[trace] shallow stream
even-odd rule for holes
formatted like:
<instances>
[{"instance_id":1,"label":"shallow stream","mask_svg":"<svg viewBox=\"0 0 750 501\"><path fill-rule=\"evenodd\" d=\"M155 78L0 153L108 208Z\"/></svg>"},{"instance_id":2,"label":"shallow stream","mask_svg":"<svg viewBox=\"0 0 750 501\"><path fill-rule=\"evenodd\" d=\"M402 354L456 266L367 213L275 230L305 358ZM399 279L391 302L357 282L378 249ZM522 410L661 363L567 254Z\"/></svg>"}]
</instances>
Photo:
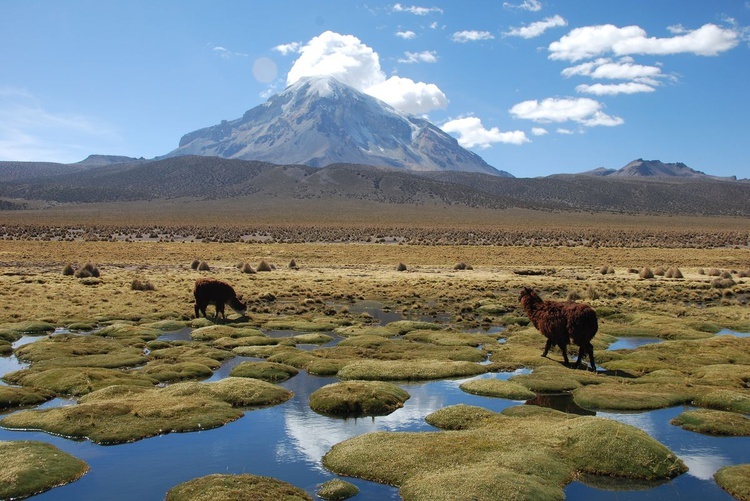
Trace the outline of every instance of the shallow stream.
<instances>
[{"instance_id":1,"label":"shallow stream","mask_svg":"<svg viewBox=\"0 0 750 501\"><path fill-rule=\"evenodd\" d=\"M39 500L152 500L163 499L168 490L181 482L215 473L248 473L274 477L304 489L314 497L319 485L337 476L322 468L321 457L335 444L353 436L374 431L435 431L424 420L425 416L446 406L461 404L481 406L496 412L525 402L471 395L459 390L459 384L466 380L446 380L400 385L412 395L402 408L387 416L371 418L343 419L322 416L309 409L308 398L312 392L338 378L310 376L303 371L280 385L294 392L294 397L281 405L248 411L241 419L216 429L186 433L172 433L121 445L104 446L85 441L76 441L38 432L25 432L0 429L0 440L37 440L50 443L88 463L91 470L79 480L35 496ZM620 421L640 428L675 452L690 468L689 472L661 485L624 484L604 486L585 480L571 483L565 490L568 500L648 500L655 499L710 500L733 499L715 484L712 477L715 471L724 466L750 462L750 439L707 436L687 431L669 424L670 420L685 410L682 406L649 412L627 413L595 413L579 408L567 395L544 396L533 402L569 412L592 414ZM397 488L361 480L345 478L361 489L355 500L399 499ZM11 356L0 358L0 375L26 367ZM234 357L215 372L211 381L226 377L232 366L252 358ZM401 318L397 313L375 311L373 315L384 323ZM165 334L161 339L189 339L189 330ZM72 399L56 399L39 407L76 404ZM515 373L484 374L478 377L507 379ZM292 336L300 333L287 331L284 335ZM35 339L25 338L18 345Z\"/></svg>"}]
</instances>

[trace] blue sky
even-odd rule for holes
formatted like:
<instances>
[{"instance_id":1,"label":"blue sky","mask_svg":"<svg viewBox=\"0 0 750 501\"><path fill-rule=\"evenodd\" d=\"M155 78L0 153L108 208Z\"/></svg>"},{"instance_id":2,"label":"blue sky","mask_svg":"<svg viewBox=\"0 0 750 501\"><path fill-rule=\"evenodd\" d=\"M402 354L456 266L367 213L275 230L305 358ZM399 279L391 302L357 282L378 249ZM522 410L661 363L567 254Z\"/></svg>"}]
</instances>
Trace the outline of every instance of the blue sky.
<instances>
[{"instance_id":1,"label":"blue sky","mask_svg":"<svg viewBox=\"0 0 750 501\"><path fill-rule=\"evenodd\" d=\"M584 171L599 167L618 168L637 158L679 162L712 175L750 177L750 1L740 0L556 0L380 2L339 1L57 0L3 0L0 5L0 160L76 162L93 153L152 158L173 150L184 133L236 118L302 76L328 73L405 111L426 116L494 166L521 178Z\"/></svg>"}]
</instances>

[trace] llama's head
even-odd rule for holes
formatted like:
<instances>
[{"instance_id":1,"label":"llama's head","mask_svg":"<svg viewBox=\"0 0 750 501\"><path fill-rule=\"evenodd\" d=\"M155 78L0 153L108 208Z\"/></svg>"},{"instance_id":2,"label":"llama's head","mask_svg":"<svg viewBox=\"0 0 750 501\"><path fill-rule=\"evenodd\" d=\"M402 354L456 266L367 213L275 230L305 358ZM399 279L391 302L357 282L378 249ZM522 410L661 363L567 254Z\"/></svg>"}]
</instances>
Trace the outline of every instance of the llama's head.
<instances>
[{"instance_id":1,"label":"llama's head","mask_svg":"<svg viewBox=\"0 0 750 501\"><path fill-rule=\"evenodd\" d=\"M536 291L529 287L523 287L520 292L518 300L519 302L533 304L542 302L542 299L537 295Z\"/></svg>"},{"instance_id":2,"label":"llama's head","mask_svg":"<svg viewBox=\"0 0 750 501\"><path fill-rule=\"evenodd\" d=\"M242 301L242 295L231 298L229 302L229 306L239 315L244 316L246 312L247 308L247 304Z\"/></svg>"}]
</instances>

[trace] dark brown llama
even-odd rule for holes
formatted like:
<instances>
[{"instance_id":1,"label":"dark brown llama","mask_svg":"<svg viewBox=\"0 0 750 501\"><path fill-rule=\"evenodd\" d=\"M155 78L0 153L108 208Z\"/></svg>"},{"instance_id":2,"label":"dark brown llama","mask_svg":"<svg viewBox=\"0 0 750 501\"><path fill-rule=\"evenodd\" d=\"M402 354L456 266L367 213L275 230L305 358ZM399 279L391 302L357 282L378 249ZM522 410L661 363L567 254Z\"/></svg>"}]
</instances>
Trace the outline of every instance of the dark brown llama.
<instances>
[{"instance_id":1,"label":"dark brown llama","mask_svg":"<svg viewBox=\"0 0 750 501\"><path fill-rule=\"evenodd\" d=\"M221 314L225 320L226 316L224 309L226 303L236 312L241 315L245 315L247 305L240 301L233 288L228 284L222 281L212 278L203 277L196 280L194 291L195 303L195 317L199 318L201 312L207 318L206 309L209 304L214 304L216 308L215 319Z\"/></svg>"},{"instance_id":2,"label":"dark brown llama","mask_svg":"<svg viewBox=\"0 0 750 501\"><path fill-rule=\"evenodd\" d=\"M598 320L595 312L588 304L571 301L559 302L542 300L532 288L524 287L519 295L519 299L525 312L537 330L548 339L542 356L546 357L553 344L559 346L562 351L565 365L569 366L569 360L567 354L567 345L571 342L579 347L578 359L575 364L576 368L580 366L584 354L588 355L592 370L596 371L593 349L591 342L598 329Z\"/></svg>"}]
</instances>

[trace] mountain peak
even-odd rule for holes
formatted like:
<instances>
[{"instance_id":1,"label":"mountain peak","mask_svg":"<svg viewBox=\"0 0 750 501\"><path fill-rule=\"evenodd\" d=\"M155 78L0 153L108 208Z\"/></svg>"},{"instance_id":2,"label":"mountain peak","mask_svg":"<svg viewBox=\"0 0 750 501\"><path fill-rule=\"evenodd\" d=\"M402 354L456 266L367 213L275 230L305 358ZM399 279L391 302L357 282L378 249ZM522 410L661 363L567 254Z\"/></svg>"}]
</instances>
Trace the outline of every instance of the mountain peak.
<instances>
[{"instance_id":1,"label":"mountain peak","mask_svg":"<svg viewBox=\"0 0 750 501\"><path fill-rule=\"evenodd\" d=\"M708 179L732 181L737 179L735 176L729 177L722 177L712 176L700 171L692 169L682 162L670 163L665 163L659 160L646 160L639 158L630 162L626 165L618 170L601 168L582 173L585 175L590 175L602 177L627 178L684 179Z\"/></svg>"},{"instance_id":2,"label":"mountain peak","mask_svg":"<svg viewBox=\"0 0 750 501\"><path fill-rule=\"evenodd\" d=\"M179 147L165 156L196 155L271 162L278 164L299 164L321 167L334 163L360 164L398 168L414 171L444 171L451 170L484 173L512 177L509 173L496 170L476 154L461 147L455 139L425 119L402 113L385 103L329 76L312 76L298 80L263 104L248 111L240 118L185 134L180 141Z\"/></svg>"}]
</instances>

